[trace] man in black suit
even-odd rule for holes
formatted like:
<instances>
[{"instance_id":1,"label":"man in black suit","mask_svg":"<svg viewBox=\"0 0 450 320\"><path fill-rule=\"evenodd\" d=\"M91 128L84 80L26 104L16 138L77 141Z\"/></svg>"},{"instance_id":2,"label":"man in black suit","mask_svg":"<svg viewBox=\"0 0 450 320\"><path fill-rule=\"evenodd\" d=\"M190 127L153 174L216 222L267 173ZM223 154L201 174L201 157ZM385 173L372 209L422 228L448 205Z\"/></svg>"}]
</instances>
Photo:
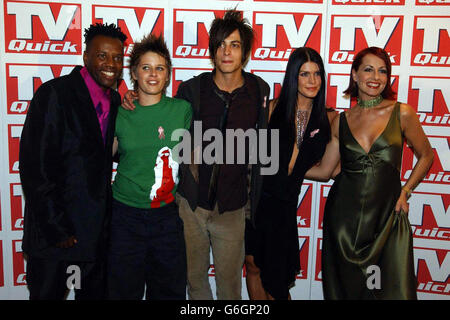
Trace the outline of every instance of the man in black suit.
<instances>
[{"instance_id":1,"label":"man in black suit","mask_svg":"<svg viewBox=\"0 0 450 320\"><path fill-rule=\"evenodd\" d=\"M127 37L113 24L96 24L85 30L85 51L83 55L84 67L78 66L68 75L51 80L41 85L32 99L24 125L20 145L20 175L25 198L23 250L27 257L26 277L31 299L64 299L70 284L75 286L75 299L102 299L104 294L104 258L111 203L112 145L117 109L120 104L120 95L113 89L122 73L123 63L123 44Z\"/></svg>"}]
</instances>

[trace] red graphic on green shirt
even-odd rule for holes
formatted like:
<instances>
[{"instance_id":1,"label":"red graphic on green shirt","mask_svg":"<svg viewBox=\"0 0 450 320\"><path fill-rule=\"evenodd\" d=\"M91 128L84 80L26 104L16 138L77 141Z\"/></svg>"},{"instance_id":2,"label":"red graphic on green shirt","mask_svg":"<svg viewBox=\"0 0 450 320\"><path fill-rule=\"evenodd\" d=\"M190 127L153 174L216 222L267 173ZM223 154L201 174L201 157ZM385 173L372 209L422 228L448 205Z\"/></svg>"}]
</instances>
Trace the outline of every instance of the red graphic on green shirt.
<instances>
[{"instance_id":1,"label":"red graphic on green shirt","mask_svg":"<svg viewBox=\"0 0 450 320\"><path fill-rule=\"evenodd\" d=\"M174 196L172 192L175 186L178 182L178 163L173 160L171 150L167 147L163 147L158 153L154 170L155 174L155 182L150 191L151 208L157 208L161 206L161 202L168 203L172 202L174 200Z\"/></svg>"}]
</instances>

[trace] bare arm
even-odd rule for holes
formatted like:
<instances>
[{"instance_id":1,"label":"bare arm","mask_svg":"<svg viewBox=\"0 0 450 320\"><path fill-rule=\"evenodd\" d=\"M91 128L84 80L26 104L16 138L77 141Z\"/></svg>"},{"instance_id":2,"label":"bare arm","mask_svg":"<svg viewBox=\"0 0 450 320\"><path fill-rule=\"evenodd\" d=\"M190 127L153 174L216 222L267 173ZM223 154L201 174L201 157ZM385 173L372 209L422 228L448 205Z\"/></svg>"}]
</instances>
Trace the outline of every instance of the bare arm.
<instances>
[{"instance_id":1,"label":"bare arm","mask_svg":"<svg viewBox=\"0 0 450 320\"><path fill-rule=\"evenodd\" d=\"M339 117L334 117L331 127L331 139L326 148L325 153L322 159L318 165L314 166L307 171L304 178L311 180L324 181L328 181L332 177L339 172L338 166L340 161L339 144Z\"/></svg>"},{"instance_id":2,"label":"bare arm","mask_svg":"<svg viewBox=\"0 0 450 320\"><path fill-rule=\"evenodd\" d=\"M271 117L272 114L276 106L278 99L279 98L275 98L275 99L269 101L269 117L268 121L270 121Z\"/></svg>"},{"instance_id":3,"label":"bare arm","mask_svg":"<svg viewBox=\"0 0 450 320\"><path fill-rule=\"evenodd\" d=\"M341 170L340 161L339 161L332 173L331 178L334 179L335 179L335 177L339 174Z\"/></svg>"},{"instance_id":4,"label":"bare arm","mask_svg":"<svg viewBox=\"0 0 450 320\"><path fill-rule=\"evenodd\" d=\"M396 204L395 211L403 210L407 214L409 210L407 202L407 190L411 191L422 181L432 164L434 156L430 143L424 132L417 115L412 107L406 104L401 104L400 111L400 118L403 134L413 149L414 153L418 160L414 167L410 176L403 188Z\"/></svg>"},{"instance_id":5,"label":"bare arm","mask_svg":"<svg viewBox=\"0 0 450 320\"><path fill-rule=\"evenodd\" d=\"M332 124L334 119L339 115L339 112L335 111L336 110L330 107L327 107L326 110L327 117L329 121L331 127L331 123Z\"/></svg>"}]
</instances>

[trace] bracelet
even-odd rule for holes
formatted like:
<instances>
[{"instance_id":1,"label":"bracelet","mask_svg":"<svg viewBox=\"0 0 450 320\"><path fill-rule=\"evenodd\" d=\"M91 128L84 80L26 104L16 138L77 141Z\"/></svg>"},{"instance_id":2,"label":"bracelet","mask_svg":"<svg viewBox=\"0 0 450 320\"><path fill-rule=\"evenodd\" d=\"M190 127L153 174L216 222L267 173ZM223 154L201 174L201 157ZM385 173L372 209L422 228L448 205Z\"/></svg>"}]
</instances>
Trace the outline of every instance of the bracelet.
<instances>
[{"instance_id":1,"label":"bracelet","mask_svg":"<svg viewBox=\"0 0 450 320\"><path fill-rule=\"evenodd\" d=\"M412 191L408 188L405 186L403 188L402 186L402 191L403 189L406 193L407 198L408 200L411 196Z\"/></svg>"}]
</instances>

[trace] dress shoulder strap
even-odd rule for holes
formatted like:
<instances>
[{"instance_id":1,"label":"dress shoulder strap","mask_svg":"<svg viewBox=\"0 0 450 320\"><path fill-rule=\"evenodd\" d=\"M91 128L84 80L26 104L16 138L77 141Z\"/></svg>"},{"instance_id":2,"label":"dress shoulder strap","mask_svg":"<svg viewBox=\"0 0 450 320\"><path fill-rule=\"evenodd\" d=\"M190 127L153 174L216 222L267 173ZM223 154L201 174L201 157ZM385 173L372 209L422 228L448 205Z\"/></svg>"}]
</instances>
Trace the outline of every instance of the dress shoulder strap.
<instances>
[{"instance_id":1,"label":"dress shoulder strap","mask_svg":"<svg viewBox=\"0 0 450 320\"><path fill-rule=\"evenodd\" d=\"M400 111L400 107L401 103L397 101L394 106L393 115L397 121L398 124L401 130L401 126Z\"/></svg>"},{"instance_id":2,"label":"dress shoulder strap","mask_svg":"<svg viewBox=\"0 0 450 320\"><path fill-rule=\"evenodd\" d=\"M398 101L397 101L394 106L394 108L393 112L395 112L395 115L399 122L400 124L400 104L402 104Z\"/></svg>"},{"instance_id":3,"label":"dress shoulder strap","mask_svg":"<svg viewBox=\"0 0 450 320\"><path fill-rule=\"evenodd\" d=\"M347 125L346 120L345 111L342 111L339 115L340 119L339 117L339 137L341 137L343 133L343 125L345 121L345 125Z\"/></svg>"},{"instance_id":4,"label":"dress shoulder strap","mask_svg":"<svg viewBox=\"0 0 450 320\"><path fill-rule=\"evenodd\" d=\"M397 121L399 129L401 133L402 137L404 137L404 135L401 124L400 112L400 108L401 102L396 101L393 112L395 112L395 117Z\"/></svg>"}]
</instances>

